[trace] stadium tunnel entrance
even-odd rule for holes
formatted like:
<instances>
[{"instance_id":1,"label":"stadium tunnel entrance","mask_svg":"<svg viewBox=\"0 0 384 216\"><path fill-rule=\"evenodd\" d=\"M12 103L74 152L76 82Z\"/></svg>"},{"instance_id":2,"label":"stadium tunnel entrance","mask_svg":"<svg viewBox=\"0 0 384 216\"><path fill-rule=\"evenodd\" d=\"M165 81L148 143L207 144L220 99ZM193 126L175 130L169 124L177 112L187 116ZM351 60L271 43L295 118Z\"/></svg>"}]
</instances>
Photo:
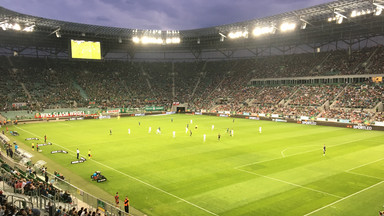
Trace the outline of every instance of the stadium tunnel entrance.
<instances>
[{"instance_id":1,"label":"stadium tunnel entrance","mask_svg":"<svg viewBox=\"0 0 384 216\"><path fill-rule=\"evenodd\" d=\"M186 111L185 107L177 107L177 113L185 113L185 109Z\"/></svg>"}]
</instances>

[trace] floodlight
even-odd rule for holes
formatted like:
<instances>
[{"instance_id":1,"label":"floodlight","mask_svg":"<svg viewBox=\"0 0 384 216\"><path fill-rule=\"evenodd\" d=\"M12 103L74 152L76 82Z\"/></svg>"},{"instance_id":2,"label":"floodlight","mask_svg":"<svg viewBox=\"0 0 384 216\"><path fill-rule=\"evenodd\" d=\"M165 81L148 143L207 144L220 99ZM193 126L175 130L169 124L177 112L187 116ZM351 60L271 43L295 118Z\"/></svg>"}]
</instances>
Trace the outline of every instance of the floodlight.
<instances>
[{"instance_id":1,"label":"floodlight","mask_svg":"<svg viewBox=\"0 0 384 216\"><path fill-rule=\"evenodd\" d=\"M253 35L255 36L259 36L263 34L269 34L274 33L274 27L256 27L253 31Z\"/></svg>"},{"instance_id":2,"label":"floodlight","mask_svg":"<svg viewBox=\"0 0 384 216\"><path fill-rule=\"evenodd\" d=\"M377 15L377 16L381 14L383 9L384 9L384 6L377 3L374 3L372 4L376 6L376 10L375 15Z\"/></svg>"},{"instance_id":3,"label":"floodlight","mask_svg":"<svg viewBox=\"0 0 384 216\"><path fill-rule=\"evenodd\" d=\"M341 24L343 21L343 17L339 17L337 20L337 24Z\"/></svg>"},{"instance_id":4,"label":"floodlight","mask_svg":"<svg viewBox=\"0 0 384 216\"><path fill-rule=\"evenodd\" d=\"M61 33L58 31L55 32L57 38L61 38Z\"/></svg>"},{"instance_id":5,"label":"floodlight","mask_svg":"<svg viewBox=\"0 0 384 216\"><path fill-rule=\"evenodd\" d=\"M175 43L180 43L181 41L182 40L178 37L176 37L172 39L172 42Z\"/></svg>"},{"instance_id":6,"label":"floodlight","mask_svg":"<svg viewBox=\"0 0 384 216\"><path fill-rule=\"evenodd\" d=\"M236 31L238 32L230 32L228 35L228 37L232 39L236 39L242 37L247 38L248 36L248 31L243 31L245 32L241 31Z\"/></svg>"},{"instance_id":7,"label":"floodlight","mask_svg":"<svg viewBox=\"0 0 384 216\"><path fill-rule=\"evenodd\" d=\"M33 32L34 30L35 25L30 25L32 26L25 27L23 30L23 31L28 32Z\"/></svg>"},{"instance_id":8,"label":"floodlight","mask_svg":"<svg viewBox=\"0 0 384 216\"><path fill-rule=\"evenodd\" d=\"M340 13L336 11L333 12L335 13L337 18L341 17L346 18L347 18L347 17Z\"/></svg>"},{"instance_id":9,"label":"floodlight","mask_svg":"<svg viewBox=\"0 0 384 216\"><path fill-rule=\"evenodd\" d=\"M356 17L357 15L357 11L353 10L355 11L352 11L350 16L352 17Z\"/></svg>"},{"instance_id":10,"label":"floodlight","mask_svg":"<svg viewBox=\"0 0 384 216\"><path fill-rule=\"evenodd\" d=\"M145 36L141 38L141 42L144 44L150 43L149 42L149 38Z\"/></svg>"},{"instance_id":11,"label":"floodlight","mask_svg":"<svg viewBox=\"0 0 384 216\"><path fill-rule=\"evenodd\" d=\"M331 22L333 18L331 17L329 17L328 20L328 22Z\"/></svg>"},{"instance_id":12,"label":"floodlight","mask_svg":"<svg viewBox=\"0 0 384 216\"><path fill-rule=\"evenodd\" d=\"M133 37L132 40L134 43L139 43L140 41L141 40L137 37Z\"/></svg>"},{"instance_id":13,"label":"floodlight","mask_svg":"<svg viewBox=\"0 0 384 216\"><path fill-rule=\"evenodd\" d=\"M13 29L18 31L22 29L21 28L19 24L17 23L16 22L13 26Z\"/></svg>"},{"instance_id":14,"label":"floodlight","mask_svg":"<svg viewBox=\"0 0 384 216\"><path fill-rule=\"evenodd\" d=\"M262 32L261 28L257 27L253 30L253 35L256 36L258 36L262 34Z\"/></svg>"},{"instance_id":15,"label":"floodlight","mask_svg":"<svg viewBox=\"0 0 384 216\"><path fill-rule=\"evenodd\" d=\"M286 31L290 31L295 29L296 28L296 24L294 23L284 23L280 26L280 30L284 32Z\"/></svg>"},{"instance_id":16,"label":"floodlight","mask_svg":"<svg viewBox=\"0 0 384 216\"><path fill-rule=\"evenodd\" d=\"M300 29L306 29L307 23L305 22L304 21L301 25Z\"/></svg>"}]
</instances>

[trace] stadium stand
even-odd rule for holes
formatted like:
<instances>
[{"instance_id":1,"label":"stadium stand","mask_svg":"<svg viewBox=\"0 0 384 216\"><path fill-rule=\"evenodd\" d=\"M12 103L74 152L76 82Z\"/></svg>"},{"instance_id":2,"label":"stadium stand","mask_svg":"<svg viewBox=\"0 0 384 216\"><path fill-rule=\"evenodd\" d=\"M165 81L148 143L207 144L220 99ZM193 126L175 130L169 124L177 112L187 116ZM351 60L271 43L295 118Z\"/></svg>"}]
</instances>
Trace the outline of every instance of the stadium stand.
<instances>
[{"instance_id":1,"label":"stadium stand","mask_svg":"<svg viewBox=\"0 0 384 216\"><path fill-rule=\"evenodd\" d=\"M259 59L238 60L195 63L186 62L180 63L129 63L122 61L107 61L90 64L86 62L72 62L68 60L46 59L19 57L0 58L4 61L12 64L4 64L1 69L1 75L7 80L14 80L5 84L6 88L2 89L2 111L20 110L10 118L19 118L31 117L31 112L21 110L46 110L50 108L72 108L91 107L133 108L151 105L162 106L169 110L173 101L180 101L189 103L191 109L200 110L222 111L278 113L282 115L293 113L313 116L321 111L316 109L323 106L328 101L333 110L337 109L337 116L350 117L342 114L344 108L363 109L373 109L378 103L383 102L383 85L367 81L361 83L343 84L315 84L275 86L249 86L249 79L265 76L282 78L278 73L290 76L309 76L313 75L312 65L308 67L308 63L313 60L312 54L300 54L284 57L280 56L262 57L263 61L269 62L272 67L266 68L269 64L263 64L265 68L260 68ZM344 52L331 52L327 55L340 56L327 63L327 67L316 67L320 73L327 74L331 71L340 71L336 74L346 74L351 68L346 66L342 53L347 56ZM354 52L356 56L353 61L381 55L382 47L375 47L359 52ZM373 120L373 116L381 117L374 112L364 111L369 113L369 117L360 115L353 117L361 120ZM288 73L296 70L296 68L306 68L307 73ZM18 102L26 104L18 107L11 105ZM370 64L370 69L374 68L374 64ZM324 116L336 116L328 114Z\"/></svg>"}]
</instances>

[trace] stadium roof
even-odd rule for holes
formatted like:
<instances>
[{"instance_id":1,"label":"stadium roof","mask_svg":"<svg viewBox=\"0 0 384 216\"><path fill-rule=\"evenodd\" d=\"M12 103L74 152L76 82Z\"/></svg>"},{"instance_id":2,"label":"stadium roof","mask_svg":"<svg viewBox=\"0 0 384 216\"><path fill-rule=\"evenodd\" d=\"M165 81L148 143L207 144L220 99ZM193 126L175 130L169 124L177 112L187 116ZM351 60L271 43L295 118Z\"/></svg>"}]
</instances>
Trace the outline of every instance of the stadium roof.
<instances>
[{"instance_id":1,"label":"stadium roof","mask_svg":"<svg viewBox=\"0 0 384 216\"><path fill-rule=\"evenodd\" d=\"M384 0L341 0L267 17L241 22L207 28L177 31L171 32L181 38L181 44L162 46L171 49L189 49L197 47L202 50L220 47L231 48L250 48L268 46L285 46L303 44L327 43L339 40L350 40L384 35L384 12L381 16L381 11L384 7ZM0 7L0 24L15 23L20 23L21 28L32 27L35 31L15 34L3 28L0 32L1 46L16 44L27 46L42 46L59 47L63 49L68 48L68 38L79 38L102 41L104 46L108 49L119 49L122 43L144 49L149 48L132 42L132 37L155 34L168 35L164 31L160 33L149 30L132 29L102 26L84 24L48 19L19 13ZM251 33L255 27L267 27L271 27L269 34L255 36ZM279 28L282 23L293 23L297 25L295 31L289 32L284 32ZM229 39L230 33L247 33L236 39Z\"/></svg>"}]
</instances>

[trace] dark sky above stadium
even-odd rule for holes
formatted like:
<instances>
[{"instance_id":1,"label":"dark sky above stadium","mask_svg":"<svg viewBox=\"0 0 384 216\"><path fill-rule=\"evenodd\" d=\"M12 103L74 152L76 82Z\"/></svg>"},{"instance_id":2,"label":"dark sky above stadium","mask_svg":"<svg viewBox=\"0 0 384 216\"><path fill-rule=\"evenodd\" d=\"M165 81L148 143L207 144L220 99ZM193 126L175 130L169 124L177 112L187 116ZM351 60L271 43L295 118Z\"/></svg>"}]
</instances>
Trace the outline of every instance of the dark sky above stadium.
<instances>
[{"instance_id":1,"label":"dark sky above stadium","mask_svg":"<svg viewBox=\"0 0 384 216\"><path fill-rule=\"evenodd\" d=\"M330 0L1 0L0 5L4 7L18 12L41 17L66 21L107 26L143 29L180 30L201 28L249 20L274 15L281 13L304 8L324 3L331 2Z\"/></svg>"}]
</instances>

